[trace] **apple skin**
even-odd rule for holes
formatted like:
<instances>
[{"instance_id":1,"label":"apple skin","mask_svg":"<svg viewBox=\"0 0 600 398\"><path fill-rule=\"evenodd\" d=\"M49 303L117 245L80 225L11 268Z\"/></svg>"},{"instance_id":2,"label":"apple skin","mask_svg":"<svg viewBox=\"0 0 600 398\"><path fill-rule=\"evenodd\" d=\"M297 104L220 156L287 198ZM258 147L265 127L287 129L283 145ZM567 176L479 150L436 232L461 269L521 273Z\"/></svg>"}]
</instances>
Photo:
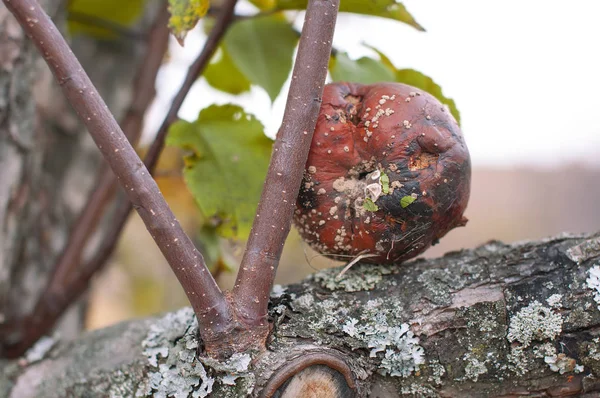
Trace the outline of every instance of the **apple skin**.
<instances>
[{"instance_id":1,"label":"apple skin","mask_svg":"<svg viewBox=\"0 0 600 398\"><path fill-rule=\"evenodd\" d=\"M399 83L382 83L367 85L348 83L334 83L326 86L294 215L294 222L303 239L319 252L332 258L347 261L364 254L362 262L385 264L399 263L420 254L454 228L466 225L467 219L463 217L469 198L471 169L469 153L459 126L447 108L435 98L422 90Z\"/></svg>"}]
</instances>

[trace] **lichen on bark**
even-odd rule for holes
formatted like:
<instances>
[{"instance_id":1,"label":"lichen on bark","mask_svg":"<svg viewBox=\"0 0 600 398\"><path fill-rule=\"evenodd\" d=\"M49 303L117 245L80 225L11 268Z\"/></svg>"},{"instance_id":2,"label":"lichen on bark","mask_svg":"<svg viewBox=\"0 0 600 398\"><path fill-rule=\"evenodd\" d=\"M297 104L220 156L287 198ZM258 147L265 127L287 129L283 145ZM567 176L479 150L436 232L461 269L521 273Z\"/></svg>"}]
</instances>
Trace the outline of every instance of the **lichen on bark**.
<instances>
[{"instance_id":1,"label":"lichen on bark","mask_svg":"<svg viewBox=\"0 0 600 398\"><path fill-rule=\"evenodd\" d=\"M357 397L380 394L387 396L435 396L570 395L598 394L600 389L600 313L588 284L589 272L600 260L599 252L578 260L571 259L569 248L599 240L599 236L563 236L540 241L509 245L493 242L475 249L451 253L438 259L413 261L390 269L378 282L356 291L347 291L342 284L332 291L321 278L311 277L297 284L277 288L271 298L271 315L275 326L266 352L242 354L221 363L202 358L194 360L197 343L192 312L189 308L160 318L130 322L85 335L77 341L55 344L42 360L31 364L5 363L0 373L5 380L14 380L13 396L64 396L85 387L88 396L131 396L162 391L167 394L167 385L175 386L170 395L192 396L206 380L213 379L211 396L232 397L257 395L267 379L290 360L309 352L334 352L344 358L356 379ZM181 382L182 371L201 368L206 372L205 380L199 374ZM346 278L359 278L363 269L359 266L348 271ZM388 350L398 355L400 362L389 364ZM338 270L332 270L325 273L334 279Z\"/></svg>"}]
</instances>

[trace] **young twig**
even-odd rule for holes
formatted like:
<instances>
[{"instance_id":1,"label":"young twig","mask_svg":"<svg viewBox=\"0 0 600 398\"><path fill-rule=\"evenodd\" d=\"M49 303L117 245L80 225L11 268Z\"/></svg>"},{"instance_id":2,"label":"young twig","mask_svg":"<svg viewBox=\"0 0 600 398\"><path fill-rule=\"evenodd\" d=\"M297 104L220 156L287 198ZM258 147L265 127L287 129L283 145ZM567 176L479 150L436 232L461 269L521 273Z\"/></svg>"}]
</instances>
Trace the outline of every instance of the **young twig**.
<instances>
[{"instance_id":1,"label":"young twig","mask_svg":"<svg viewBox=\"0 0 600 398\"><path fill-rule=\"evenodd\" d=\"M83 289L74 288L74 278L82 272L81 255L104 212L106 207L118 188L117 178L105 163L101 168L96 179L95 188L72 227L67 243L56 261L44 289L40 295L32 312L24 318L10 320L10 327L18 331L7 355L18 356L50 330L64 312L88 288L87 280L83 285ZM141 62L133 84L133 98L122 121L121 125L126 136L134 145L139 140L145 112L155 95L155 80L168 46L169 38L168 19L170 14L164 6L160 11L147 35L145 54Z\"/></svg>"},{"instance_id":2,"label":"young twig","mask_svg":"<svg viewBox=\"0 0 600 398\"><path fill-rule=\"evenodd\" d=\"M197 315L201 333L218 333L227 328L231 317L228 304L223 294L210 274L201 255L181 227L163 198L154 180L127 140L119 126L59 31L35 0L3 0L6 5L38 48L61 86L67 98L85 125L114 172L156 243L169 263L184 289Z\"/></svg>"},{"instance_id":3,"label":"young twig","mask_svg":"<svg viewBox=\"0 0 600 398\"><path fill-rule=\"evenodd\" d=\"M95 188L72 228L67 244L57 261L46 289L59 292L68 288L68 281L80 264L81 254L102 216L107 205L117 189L118 183L114 173L108 167L104 166L100 170L95 184ZM146 50L133 83L133 98L120 125L129 141L135 146L139 139L146 110L155 96L155 82L158 71L163 61L169 42L169 33L168 24L169 14L166 7L162 7L147 36ZM44 292L40 297L44 301Z\"/></svg>"},{"instance_id":4,"label":"young twig","mask_svg":"<svg viewBox=\"0 0 600 398\"><path fill-rule=\"evenodd\" d=\"M85 264L73 272L65 282L61 289L47 290L40 298L31 316L23 320L19 329L23 334L17 344L5 348L7 356L15 356L19 355L53 327L56 322L68 307L72 303L87 290L91 279L98 270L106 263L113 252L132 208L131 202L127 200L119 200L116 207L112 222L104 232L104 238L95 255ZM154 171L161 151L164 146L164 140L170 124L175 121L179 110L192 85L203 72L232 21L233 13L237 0L227 0L223 6L222 11L207 39L199 55L189 68L186 77L169 110L144 160L145 165L151 173Z\"/></svg>"},{"instance_id":5,"label":"young twig","mask_svg":"<svg viewBox=\"0 0 600 398\"><path fill-rule=\"evenodd\" d=\"M192 86L201 75L218 47L218 46L234 19L234 11L237 0L225 0L221 6L221 12L208 36L203 48L201 52L194 62L189 68L183 83L179 91L172 101L171 106L155 138L144 159L147 169L154 170L161 152L164 147L165 138L169 127L177 118L178 112Z\"/></svg>"},{"instance_id":6,"label":"young twig","mask_svg":"<svg viewBox=\"0 0 600 398\"><path fill-rule=\"evenodd\" d=\"M332 40L340 0L311 0L308 4L303 28L282 124L273 147L272 157L257 212L233 291L237 315L248 325L264 325L270 293L284 243L290 229L296 198L298 194L320 106L332 45Z\"/></svg>"}]
</instances>

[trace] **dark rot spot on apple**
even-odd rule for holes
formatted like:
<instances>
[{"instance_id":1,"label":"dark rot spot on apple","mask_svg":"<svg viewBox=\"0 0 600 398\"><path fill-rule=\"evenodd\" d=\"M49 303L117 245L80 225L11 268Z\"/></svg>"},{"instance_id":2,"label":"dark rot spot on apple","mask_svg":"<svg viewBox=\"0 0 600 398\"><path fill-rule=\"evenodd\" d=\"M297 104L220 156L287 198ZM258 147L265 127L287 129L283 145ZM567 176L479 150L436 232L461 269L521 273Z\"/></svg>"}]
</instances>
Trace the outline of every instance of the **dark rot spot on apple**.
<instances>
[{"instance_id":1,"label":"dark rot spot on apple","mask_svg":"<svg viewBox=\"0 0 600 398\"><path fill-rule=\"evenodd\" d=\"M373 263L399 263L421 253L455 227L465 225L467 220L463 216L470 193L470 162L468 150L458 124L445 106L429 94L413 87L397 83L384 83L369 85L337 83L326 86L298 200L294 221L303 238L319 252L345 261L362 254L369 254L363 261Z\"/></svg>"}]
</instances>

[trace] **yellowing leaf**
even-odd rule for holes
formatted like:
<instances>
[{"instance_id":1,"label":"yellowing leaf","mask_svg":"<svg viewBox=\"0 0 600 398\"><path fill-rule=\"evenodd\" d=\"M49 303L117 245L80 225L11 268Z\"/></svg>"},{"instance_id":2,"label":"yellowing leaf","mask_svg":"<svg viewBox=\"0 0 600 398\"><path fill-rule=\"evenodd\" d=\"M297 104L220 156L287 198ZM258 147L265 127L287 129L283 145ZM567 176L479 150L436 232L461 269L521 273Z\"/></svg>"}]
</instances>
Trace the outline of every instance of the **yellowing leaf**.
<instances>
[{"instance_id":1,"label":"yellowing leaf","mask_svg":"<svg viewBox=\"0 0 600 398\"><path fill-rule=\"evenodd\" d=\"M125 28L132 25L141 15L145 6L146 0L129 0L125 3L121 0L71 0L68 3L67 15L68 27L70 34L85 34L100 38L114 38L118 37L113 26Z\"/></svg>"},{"instance_id":2,"label":"yellowing leaf","mask_svg":"<svg viewBox=\"0 0 600 398\"><path fill-rule=\"evenodd\" d=\"M223 271L231 271L234 267L234 265L229 263L227 259L224 255L221 246L221 240L215 228L207 224L204 224L198 233L198 245L199 250L202 254L209 271L213 274Z\"/></svg>"},{"instance_id":3,"label":"yellowing leaf","mask_svg":"<svg viewBox=\"0 0 600 398\"><path fill-rule=\"evenodd\" d=\"M390 81L394 81L394 71L389 69L380 62L372 58L364 57L357 60L351 60L346 53L338 53L330 63L330 71L333 81L343 81L367 84Z\"/></svg>"},{"instance_id":4,"label":"yellowing leaf","mask_svg":"<svg viewBox=\"0 0 600 398\"><path fill-rule=\"evenodd\" d=\"M389 177L386 173L382 172L380 177L380 181L382 188L383 195L384 194L388 194L389 192Z\"/></svg>"},{"instance_id":5,"label":"yellowing leaf","mask_svg":"<svg viewBox=\"0 0 600 398\"><path fill-rule=\"evenodd\" d=\"M375 16L392 19L409 25L421 31L425 30L413 17L406 9L403 4L395 0L340 0L340 12L347 12ZM308 0L277 0L277 5L276 9L284 10L295 9L305 9L307 5Z\"/></svg>"},{"instance_id":6,"label":"yellowing leaf","mask_svg":"<svg viewBox=\"0 0 600 398\"><path fill-rule=\"evenodd\" d=\"M363 206L365 210L373 212L374 212L380 209L379 208L372 200L372 199L367 197L364 201Z\"/></svg>"},{"instance_id":7,"label":"yellowing leaf","mask_svg":"<svg viewBox=\"0 0 600 398\"><path fill-rule=\"evenodd\" d=\"M233 105L213 105L201 111L198 119L194 122L179 121L171 126L166 144L177 146L189 150L190 154L185 157L184 179L206 220L211 222L220 236L243 239L248 236L254 216L269 162L271 150L272 141L264 135L262 124L253 116L245 113L241 107Z\"/></svg>"},{"instance_id":8,"label":"yellowing leaf","mask_svg":"<svg viewBox=\"0 0 600 398\"><path fill-rule=\"evenodd\" d=\"M255 6L261 11L269 11L275 8L277 1L278 0L249 0L249 2L253 4Z\"/></svg>"},{"instance_id":9,"label":"yellowing leaf","mask_svg":"<svg viewBox=\"0 0 600 398\"><path fill-rule=\"evenodd\" d=\"M251 18L237 22L231 27L225 38L225 45L234 64L251 82L265 88L272 101L277 97L292 68L294 50L299 37L290 24L280 13L268 16Z\"/></svg>"},{"instance_id":10,"label":"yellowing leaf","mask_svg":"<svg viewBox=\"0 0 600 398\"><path fill-rule=\"evenodd\" d=\"M228 93L236 95L250 90L251 84L249 80L242 73L233 62L229 53L224 45L221 45L213 58L213 62L210 63L203 74L203 76L212 87Z\"/></svg>"},{"instance_id":11,"label":"yellowing leaf","mask_svg":"<svg viewBox=\"0 0 600 398\"><path fill-rule=\"evenodd\" d=\"M407 195L407 196L402 197L400 203L402 208L406 208L407 207L415 201L417 199L413 196L411 196Z\"/></svg>"},{"instance_id":12,"label":"yellowing leaf","mask_svg":"<svg viewBox=\"0 0 600 398\"><path fill-rule=\"evenodd\" d=\"M208 0L169 0L169 11L171 14L169 21L169 28L181 46L188 32L195 27L197 23L207 12L210 4Z\"/></svg>"}]
</instances>

